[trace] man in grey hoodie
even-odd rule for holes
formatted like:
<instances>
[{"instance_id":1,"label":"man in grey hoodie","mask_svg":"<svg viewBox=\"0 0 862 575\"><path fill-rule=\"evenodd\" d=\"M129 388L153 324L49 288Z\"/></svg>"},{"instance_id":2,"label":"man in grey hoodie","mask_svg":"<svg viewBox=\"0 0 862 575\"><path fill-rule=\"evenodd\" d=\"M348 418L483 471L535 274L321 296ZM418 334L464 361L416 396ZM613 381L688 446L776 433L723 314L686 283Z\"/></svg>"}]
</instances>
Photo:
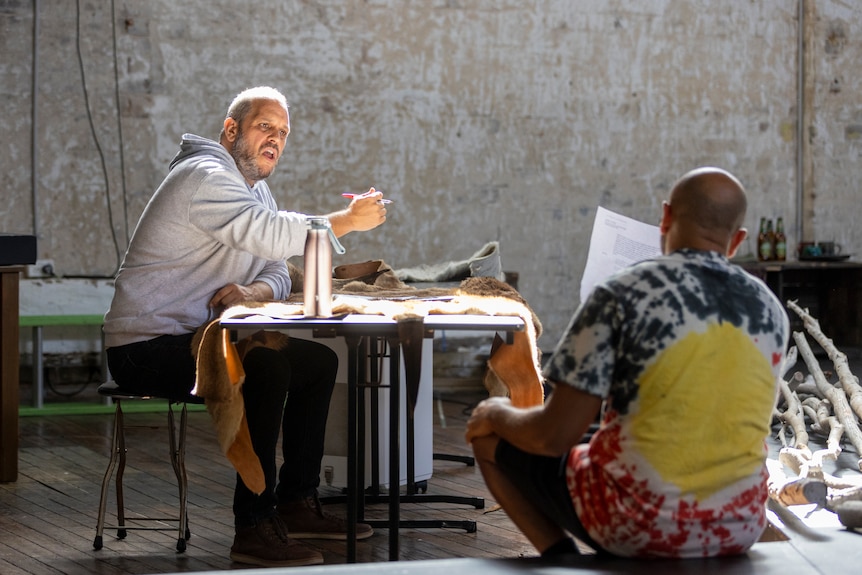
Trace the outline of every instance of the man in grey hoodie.
<instances>
[{"instance_id":1,"label":"man in grey hoodie","mask_svg":"<svg viewBox=\"0 0 862 575\"><path fill-rule=\"evenodd\" d=\"M216 317L226 307L244 302L286 299L292 287L285 260L303 252L308 226L306 215L278 210L265 179L272 173L282 153L290 130L288 107L283 94L268 86L243 90L230 104L218 142L186 134L165 178L141 215L116 279L115 294L104 324L109 370L120 387L170 398L186 397L194 385L195 369L190 342L197 328ZM323 555L295 540L305 538L346 539L346 524L341 519L322 512L317 494L327 415L338 363L329 347L293 338L285 351L255 348L242 361L247 376L242 389L252 443L264 470L266 490L255 496L237 476L233 505L236 533L230 556L234 561L263 566L287 566L321 564ZM373 189L354 198L346 209L327 216L336 235L373 229L386 221L386 212L381 193ZM276 470L276 450L280 430L283 435L283 465ZM372 535L370 525L357 525L357 539Z\"/></svg>"}]
</instances>

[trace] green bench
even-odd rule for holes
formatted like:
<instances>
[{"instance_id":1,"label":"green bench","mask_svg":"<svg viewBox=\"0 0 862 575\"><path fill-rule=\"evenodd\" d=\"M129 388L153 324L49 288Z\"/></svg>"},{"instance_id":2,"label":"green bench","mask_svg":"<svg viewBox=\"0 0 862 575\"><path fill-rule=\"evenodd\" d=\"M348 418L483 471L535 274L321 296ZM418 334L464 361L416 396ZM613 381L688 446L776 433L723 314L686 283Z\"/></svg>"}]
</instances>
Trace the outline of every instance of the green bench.
<instances>
[{"instance_id":1,"label":"green bench","mask_svg":"<svg viewBox=\"0 0 862 575\"><path fill-rule=\"evenodd\" d=\"M29 328L32 334L33 365L32 410L42 410L45 390L44 371L44 329L49 328L89 326L94 329L98 329L100 334L104 314L109 307L114 292L113 281L106 279L72 278L45 278L41 279L24 279L20 280L19 328L23 331ZM105 371L104 339L100 336L101 364Z\"/></svg>"},{"instance_id":2,"label":"green bench","mask_svg":"<svg viewBox=\"0 0 862 575\"><path fill-rule=\"evenodd\" d=\"M44 369L43 346L43 328L51 326L102 326L105 314L71 314L69 315L19 315L19 328L31 328L32 332L33 358L33 366L32 407L36 409L43 409L44 397ZM107 364L104 349L104 339L103 337L101 364L104 368Z\"/></svg>"}]
</instances>

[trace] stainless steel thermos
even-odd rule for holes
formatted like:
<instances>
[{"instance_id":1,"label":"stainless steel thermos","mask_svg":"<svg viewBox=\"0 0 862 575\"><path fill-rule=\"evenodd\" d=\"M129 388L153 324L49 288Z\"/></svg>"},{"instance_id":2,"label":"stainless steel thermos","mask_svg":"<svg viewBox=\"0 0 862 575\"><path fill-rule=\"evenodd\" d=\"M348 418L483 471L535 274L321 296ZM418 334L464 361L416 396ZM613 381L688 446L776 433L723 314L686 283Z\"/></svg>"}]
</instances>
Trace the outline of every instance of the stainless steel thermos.
<instances>
[{"instance_id":1,"label":"stainless steel thermos","mask_svg":"<svg viewBox=\"0 0 862 575\"><path fill-rule=\"evenodd\" d=\"M327 218L323 217L311 217L308 221L310 227L305 244L304 255L304 316L309 317L330 317L332 313L332 248L338 253L343 254L345 250L336 237Z\"/></svg>"}]
</instances>

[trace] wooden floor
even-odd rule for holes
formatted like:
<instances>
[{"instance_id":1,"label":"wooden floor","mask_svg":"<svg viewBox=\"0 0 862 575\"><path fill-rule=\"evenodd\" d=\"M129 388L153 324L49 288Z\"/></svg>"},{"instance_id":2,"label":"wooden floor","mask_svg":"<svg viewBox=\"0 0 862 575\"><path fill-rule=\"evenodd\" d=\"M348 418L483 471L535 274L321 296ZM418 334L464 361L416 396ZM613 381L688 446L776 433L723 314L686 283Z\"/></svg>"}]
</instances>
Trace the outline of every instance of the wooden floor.
<instances>
[{"instance_id":1,"label":"wooden floor","mask_svg":"<svg viewBox=\"0 0 862 575\"><path fill-rule=\"evenodd\" d=\"M231 504L235 473L218 450L207 412L189 413L187 466L190 484L189 508L191 536L185 553L176 552L176 532L130 531L125 539L116 539L114 532L106 532L102 550L93 549L100 485L108 459L112 414L22 416L19 481L0 485L0 575L154 574L188 572L209 572L248 568L230 561L228 555L233 536ZM389 563L388 529L377 529L373 537L358 543L358 566L346 566L344 542L309 542L323 553L326 566L301 568L311 575L352 575L423 575L445 571L449 575L505 575L514 570L534 575L559 575L554 565L536 564L534 550L502 511L496 509L477 469L453 462L435 461L427 493L485 497L485 509L449 504L403 504L402 519L476 520L476 533L453 529L401 529L400 563ZM833 524L813 528L789 515L777 519L789 541L758 543L745 557L697 562L637 562L630 560L606 560L598 562L589 557L562 566L583 573L686 573L835 575L857 572L862 559L862 535ZM165 413L127 414L127 423L143 426L127 430L130 457L125 477L127 508L152 514L153 508L168 516L176 507L176 485L167 461ZM482 394L470 391L446 394L435 407L434 452L470 455L462 437L467 410ZM372 519L385 519L386 505L370 506L367 516ZM327 510L343 515L342 505L331 505ZM338 491L323 486L321 495L337 495ZM109 521L113 521L113 492L109 504ZM445 426L435 412L439 406L444 412ZM267 570L267 574L286 573L288 569Z\"/></svg>"},{"instance_id":2,"label":"wooden floor","mask_svg":"<svg viewBox=\"0 0 862 575\"><path fill-rule=\"evenodd\" d=\"M100 485L109 456L112 415L41 415L20 418L19 481L0 485L0 572L4 575L31 574L72 574L171 573L243 568L227 557L233 539L232 496L235 475L218 448L207 412L189 412L186 462L190 484L189 507L191 538L185 553L176 553L176 532L130 531L125 539L117 540L114 532L106 532L102 550L93 549ZM402 519L474 519L478 525L476 534L454 529L401 529L401 560L416 560L459 557L516 557L536 554L502 511L491 511L493 504L477 469L456 462L434 461L434 472L428 483L428 493L486 497L485 510L462 505L413 503L402 506ZM149 513L155 508L170 516L176 505L176 486L168 460L165 413L126 414L127 423L144 426L127 431L129 458L125 476L127 508ZM442 402L446 426L435 416L434 451L466 455L470 453L463 440L464 409L480 395L467 392ZM358 562L388 561L388 529L378 529L370 539L358 543ZM326 564L346 563L344 542L309 542L323 553ZM371 519L385 519L386 505L372 505L366 514ZM344 505L329 505L326 510L343 515ZM338 491L324 486L320 495L338 495ZM111 492L108 520L113 521L114 498Z\"/></svg>"}]
</instances>

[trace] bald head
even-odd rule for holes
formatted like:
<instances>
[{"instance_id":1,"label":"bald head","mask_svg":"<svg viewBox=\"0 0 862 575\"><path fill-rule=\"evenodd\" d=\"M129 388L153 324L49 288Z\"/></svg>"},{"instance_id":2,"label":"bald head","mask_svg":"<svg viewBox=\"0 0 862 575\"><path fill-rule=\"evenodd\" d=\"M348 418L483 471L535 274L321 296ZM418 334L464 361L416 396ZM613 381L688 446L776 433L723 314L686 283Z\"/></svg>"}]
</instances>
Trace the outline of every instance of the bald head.
<instances>
[{"instance_id":1,"label":"bald head","mask_svg":"<svg viewBox=\"0 0 862 575\"><path fill-rule=\"evenodd\" d=\"M686 248L715 251L732 256L747 233L742 227L747 205L746 195L742 184L731 174L718 168L706 167L688 172L675 183L665 204L661 227L664 251L668 253L677 249Z\"/></svg>"}]
</instances>

